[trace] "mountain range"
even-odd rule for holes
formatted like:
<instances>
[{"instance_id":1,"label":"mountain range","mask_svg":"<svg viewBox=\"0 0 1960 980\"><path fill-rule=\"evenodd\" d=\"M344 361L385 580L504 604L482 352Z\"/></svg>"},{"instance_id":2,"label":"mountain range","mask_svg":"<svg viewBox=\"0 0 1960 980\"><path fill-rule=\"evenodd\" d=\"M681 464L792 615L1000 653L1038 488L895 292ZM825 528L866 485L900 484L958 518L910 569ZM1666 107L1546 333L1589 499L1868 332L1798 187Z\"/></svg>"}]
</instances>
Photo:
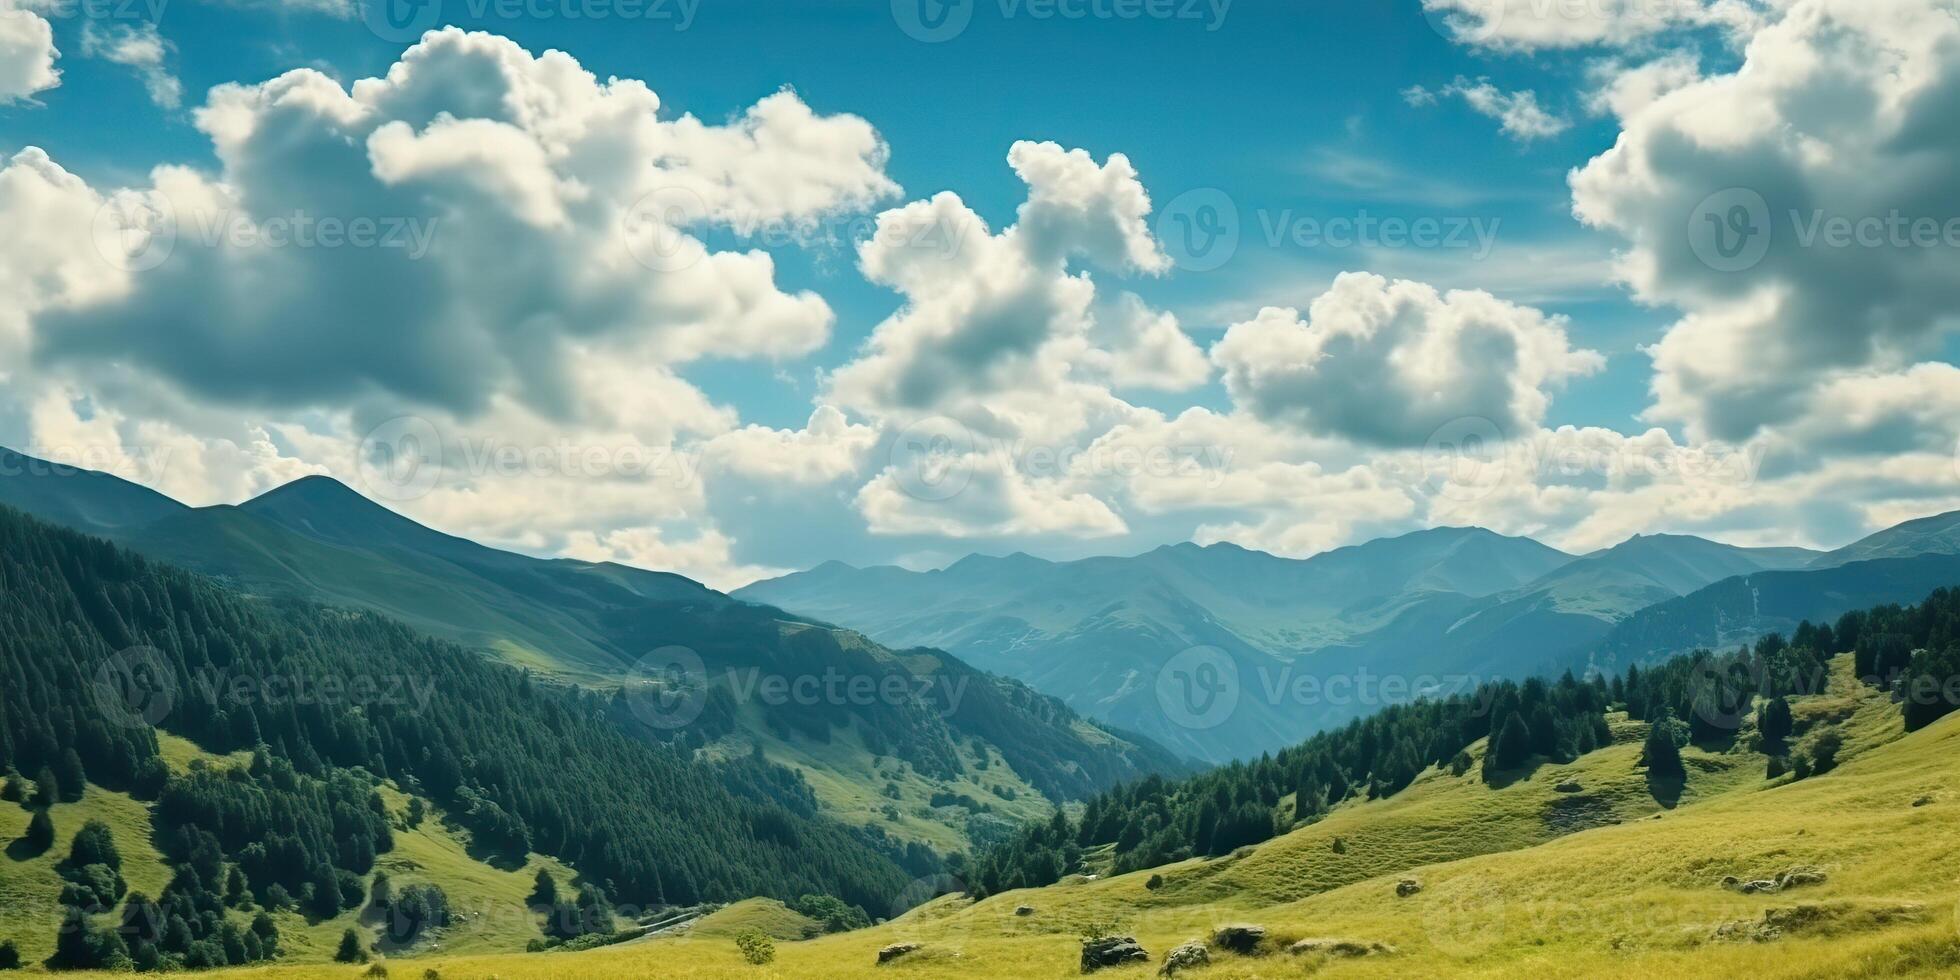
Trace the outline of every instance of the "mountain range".
<instances>
[{"instance_id":1,"label":"mountain range","mask_svg":"<svg viewBox=\"0 0 1960 980\"><path fill-rule=\"evenodd\" d=\"M645 737L677 742L710 759L754 752L800 771L833 814L950 852L994 835L1057 804L1150 773L1182 772L1188 764L1150 741L1099 725L1020 682L984 673L934 649L891 650L855 633L725 595L682 576L621 565L522 556L440 533L390 511L329 477L306 477L235 506L191 507L112 475L51 464L0 450L0 503L53 523L105 537L140 554L204 574L237 591L275 601L298 600L372 610L558 682L606 690L667 679L641 659L656 651L682 646L700 659L696 675L679 680L702 685L700 717L681 727L646 724ZM762 678L869 678L879 690L905 691L903 698L768 697Z\"/></svg>"},{"instance_id":2,"label":"mountain range","mask_svg":"<svg viewBox=\"0 0 1960 980\"><path fill-rule=\"evenodd\" d=\"M1570 555L1535 541L1475 528L1436 528L1292 560L1224 544L1167 546L1136 557L1050 562L1029 556L969 557L943 569L857 568L835 562L737 590L736 595L856 628L889 645L929 644L1060 697L1081 712L1143 733L1184 754L1214 762L1257 755L1377 709L1393 695L1333 697L1329 679L1395 676L1408 694L1466 688L1478 680L1649 661L1702 646L1745 642L1768 632L1880 603L1916 601L1933 588L1960 580L1960 512L1912 521L1827 554L1800 548L1743 548L1685 535L1643 535L1589 555ZM1238 707L1217 724L1194 726L1160 703L1159 679L1178 656L1197 646L1237 667ZM1302 699L1293 684L1310 675L1328 695Z\"/></svg>"},{"instance_id":3,"label":"mountain range","mask_svg":"<svg viewBox=\"0 0 1960 980\"><path fill-rule=\"evenodd\" d=\"M1141 555L1057 562L1026 555L972 556L931 572L830 563L724 594L681 576L622 565L519 556L426 528L325 477L305 478L235 506L193 508L117 477L0 455L0 502L258 593L376 610L550 677L598 687L629 681L646 652L677 643L700 651L710 672L847 670L975 690L952 717L921 721L917 712L875 705L853 713L747 703L694 730L711 754L757 747L830 788L829 802L855 817L953 847L1031 813L1002 794L1068 799L1143 773L1259 755L1406 697L1468 688L1485 679L1641 664L1702 646L1728 646L1870 605L1913 601L1960 578L1960 512L1909 521L1834 551L1739 547L1685 535L1644 535L1584 556L1476 527L1429 529L1293 560L1228 544L1172 544ZM1239 693L1233 710L1197 726L1166 707L1164 681L1180 668L1171 661L1193 647L1233 668ZM973 736L999 753L994 815L913 805L892 819L891 786L927 801L975 794Z\"/></svg>"}]
</instances>

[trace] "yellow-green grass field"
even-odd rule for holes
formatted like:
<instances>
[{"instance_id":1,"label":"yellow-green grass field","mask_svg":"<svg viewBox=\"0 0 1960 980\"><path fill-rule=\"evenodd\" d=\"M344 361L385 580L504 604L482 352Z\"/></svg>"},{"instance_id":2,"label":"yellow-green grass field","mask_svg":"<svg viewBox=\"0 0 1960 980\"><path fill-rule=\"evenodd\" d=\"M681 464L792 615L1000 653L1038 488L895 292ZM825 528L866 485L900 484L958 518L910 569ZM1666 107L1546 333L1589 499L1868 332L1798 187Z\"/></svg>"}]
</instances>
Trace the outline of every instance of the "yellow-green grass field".
<instances>
[{"instance_id":1,"label":"yellow-green grass field","mask_svg":"<svg viewBox=\"0 0 1960 980\"><path fill-rule=\"evenodd\" d=\"M774 903L737 903L679 936L578 953L459 955L460 948L386 960L392 976L514 980L537 978L784 978L963 977L1027 980L1076 976L1080 934L1101 927L1135 935L1152 954L1152 963L1098 973L1117 978L1153 977L1165 951L1231 922L1265 926L1273 949L1249 958L1214 952L1211 965L1182 975L1204 978L1399 977L1667 978L1734 977L1960 976L1960 923L1955 922L1960 847L1960 715L1905 737L1886 697L1847 684L1798 706L1798 716L1845 736L1839 767L1806 780L1764 779L1764 757L1739 744L1685 749L1689 777L1684 787L1651 787L1638 764L1641 723L1615 720L1616 744L1569 765L1546 765L1500 788L1435 770L1389 800L1350 803L1315 823L1233 856L996 895L979 903L947 896L873 929L799 942ZM1827 879L1772 894L1744 894L1719 884L1724 875L1754 880L1798 868L1821 869ZM1352 959L1286 953L1285 946L1311 936L1391 945L1394 951ZM304 964L228 972L227 976L290 979L358 977L367 967ZM759 967L744 962L731 937L750 925L777 936L775 961ZM878 949L898 941L923 944L920 950L884 967L875 965ZM1407 877L1422 890L1400 898L1395 884Z\"/></svg>"}]
</instances>

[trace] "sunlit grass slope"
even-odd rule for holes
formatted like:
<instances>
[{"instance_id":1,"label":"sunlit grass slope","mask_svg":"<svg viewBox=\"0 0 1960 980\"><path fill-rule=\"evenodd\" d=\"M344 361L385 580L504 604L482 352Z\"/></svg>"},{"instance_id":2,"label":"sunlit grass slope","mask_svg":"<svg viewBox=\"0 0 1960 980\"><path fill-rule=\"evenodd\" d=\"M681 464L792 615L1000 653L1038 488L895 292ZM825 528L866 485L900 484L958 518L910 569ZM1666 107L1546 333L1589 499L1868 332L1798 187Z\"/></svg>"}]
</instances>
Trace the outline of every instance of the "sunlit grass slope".
<instances>
[{"instance_id":1,"label":"sunlit grass slope","mask_svg":"<svg viewBox=\"0 0 1960 980\"><path fill-rule=\"evenodd\" d=\"M1499 788L1434 770L1394 799L1349 804L1318 822L1236 855L998 895L977 903L948 896L873 929L803 942L778 940L773 964L752 967L737 952L731 934L751 924L764 929L781 916L768 902L732 905L719 925L674 938L573 954L474 956L424 955L389 963L396 977L436 970L442 978L776 978L971 977L989 980L1076 977L1080 934L1100 927L1134 934L1153 955L1152 964L1099 973L1117 978L1152 976L1169 948L1238 921L1267 927L1274 950L1252 958L1214 952L1212 965L1186 975L1204 978L1534 977L1547 978L1950 976L1960 972L1954 871L1960 848L1960 715L1904 737L1886 697L1842 682L1831 694L1799 704L1799 716L1845 736L1840 766L1802 781L1765 779L1763 756L1739 744L1688 748L1686 787L1650 786L1637 758L1644 724L1618 720L1615 745L1568 765L1544 766ZM1353 959L1284 952L1293 941L1311 936L1388 944L1394 951ZM1821 869L1826 879L1770 894L1745 894L1721 884L1726 875L1750 881L1799 868ZM347 966L288 966L234 974L288 980L359 975ZM922 943L922 949L886 966L875 966L878 949L894 942ZM1404 877L1421 883L1415 895L1397 896Z\"/></svg>"}]
</instances>

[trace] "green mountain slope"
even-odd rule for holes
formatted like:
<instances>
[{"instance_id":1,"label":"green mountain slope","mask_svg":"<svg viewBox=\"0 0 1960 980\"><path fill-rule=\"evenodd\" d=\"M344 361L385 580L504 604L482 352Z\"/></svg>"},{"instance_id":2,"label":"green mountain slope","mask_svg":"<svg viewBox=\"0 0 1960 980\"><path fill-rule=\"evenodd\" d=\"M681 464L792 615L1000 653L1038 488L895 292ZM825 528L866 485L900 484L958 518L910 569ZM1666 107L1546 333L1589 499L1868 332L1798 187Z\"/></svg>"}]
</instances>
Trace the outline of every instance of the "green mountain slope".
<instances>
[{"instance_id":1,"label":"green mountain slope","mask_svg":"<svg viewBox=\"0 0 1960 980\"><path fill-rule=\"evenodd\" d=\"M1772 632L1786 632L1802 620L1824 621L1855 609L1911 601L1933 589L1960 581L1960 554L1924 554L1913 557L1869 560L1813 570L1767 572L1728 579L1682 597L1641 610L1614 628L1584 657L1604 667L1650 661L1697 647L1731 648Z\"/></svg>"},{"instance_id":2,"label":"green mountain slope","mask_svg":"<svg viewBox=\"0 0 1960 980\"><path fill-rule=\"evenodd\" d=\"M647 680L646 656L673 646L689 647L701 660L690 681L703 690L698 718L678 727L640 724L644 737L674 742L716 759L756 753L804 773L832 811L947 851L962 849L1050 806L1150 772L1183 770L1184 762L1156 745L1091 724L1054 700L931 651L894 652L847 631L824 628L776 610L737 601L679 576L616 565L528 558L436 532L380 507L333 480L311 477L236 507L164 508L151 523L119 526L104 533L138 552L204 573L246 593L372 610L557 679L606 690ZM38 477L0 475L0 504L52 497ZM118 481L101 485L106 498L145 501L151 492Z\"/></svg>"},{"instance_id":3,"label":"green mountain slope","mask_svg":"<svg viewBox=\"0 0 1960 980\"><path fill-rule=\"evenodd\" d=\"M1960 554L1960 510L1906 522L1882 531L1816 559L1810 567L1829 568L1871 559L1909 557L1924 554Z\"/></svg>"}]
</instances>

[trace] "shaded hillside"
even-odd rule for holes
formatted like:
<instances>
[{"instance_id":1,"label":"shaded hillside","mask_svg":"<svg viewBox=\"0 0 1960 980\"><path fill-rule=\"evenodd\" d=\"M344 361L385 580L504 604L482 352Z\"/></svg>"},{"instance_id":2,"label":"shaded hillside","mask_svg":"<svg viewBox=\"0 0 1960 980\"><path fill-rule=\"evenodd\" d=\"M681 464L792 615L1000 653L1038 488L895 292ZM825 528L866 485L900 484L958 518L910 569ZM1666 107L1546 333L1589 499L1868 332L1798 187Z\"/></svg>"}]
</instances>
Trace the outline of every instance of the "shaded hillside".
<instances>
[{"instance_id":1,"label":"shaded hillside","mask_svg":"<svg viewBox=\"0 0 1960 980\"><path fill-rule=\"evenodd\" d=\"M236 507L185 508L129 483L79 471L56 476L0 472L0 502L59 500L63 487L87 485L100 500L97 512L159 515L147 524L116 526L109 535L141 553L211 575L246 593L372 610L534 671L602 689L647 680L649 654L676 645L699 655L700 715L677 727L648 726L624 710L619 720L645 735L718 757L758 750L813 777L825 805L880 795L888 779L873 776L880 755L901 762L918 778L917 790L859 812L859 818L953 850L978 823L1030 816L1051 801L1075 799L1149 772L1182 771L1180 758L1140 738L1096 727L1057 701L942 655L898 654L856 635L730 598L680 576L617 565L525 557L436 532L387 510L329 478L305 478ZM947 795L992 799L985 807L933 805ZM770 684L810 682L795 695L772 697ZM1002 763L979 775L990 756Z\"/></svg>"}]
</instances>

